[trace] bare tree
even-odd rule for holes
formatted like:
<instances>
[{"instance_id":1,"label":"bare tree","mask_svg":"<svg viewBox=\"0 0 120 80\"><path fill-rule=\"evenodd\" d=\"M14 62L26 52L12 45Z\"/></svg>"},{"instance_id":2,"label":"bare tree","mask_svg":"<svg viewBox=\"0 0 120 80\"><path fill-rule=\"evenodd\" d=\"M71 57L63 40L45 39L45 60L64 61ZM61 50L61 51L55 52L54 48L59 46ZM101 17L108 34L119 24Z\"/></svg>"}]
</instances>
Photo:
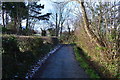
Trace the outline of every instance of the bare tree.
<instances>
[{"instance_id":1,"label":"bare tree","mask_svg":"<svg viewBox=\"0 0 120 80\"><path fill-rule=\"evenodd\" d=\"M70 9L67 7L66 7L68 3L69 2L65 1L63 2L53 2L53 6L55 10L53 11L55 12L53 12L51 17L54 19L56 26L56 36L59 36L60 33L60 37L62 35L63 27L66 20L68 19L70 11L72 10Z\"/></svg>"},{"instance_id":2,"label":"bare tree","mask_svg":"<svg viewBox=\"0 0 120 80\"><path fill-rule=\"evenodd\" d=\"M111 65L116 67L113 68L114 71L113 72L110 70L112 69L107 66L106 67L113 75L113 73L116 74L120 72L120 70L119 63L116 62L118 62L120 58L119 59L120 47L120 33L119 16L118 18L119 14L119 5L116 4L119 2L100 2L96 4L97 3L88 3L78 0L70 0L73 1L77 1L81 6L80 11L81 9L83 24L84 22L84 29L89 37L90 37L90 40L94 40L99 47L103 49L101 51L101 55L105 57L101 57L101 58L104 62L104 59L108 65L111 66ZM105 54L102 53L104 51ZM101 64L103 64L102 61ZM114 62L116 63L111 63Z\"/></svg>"}]
</instances>

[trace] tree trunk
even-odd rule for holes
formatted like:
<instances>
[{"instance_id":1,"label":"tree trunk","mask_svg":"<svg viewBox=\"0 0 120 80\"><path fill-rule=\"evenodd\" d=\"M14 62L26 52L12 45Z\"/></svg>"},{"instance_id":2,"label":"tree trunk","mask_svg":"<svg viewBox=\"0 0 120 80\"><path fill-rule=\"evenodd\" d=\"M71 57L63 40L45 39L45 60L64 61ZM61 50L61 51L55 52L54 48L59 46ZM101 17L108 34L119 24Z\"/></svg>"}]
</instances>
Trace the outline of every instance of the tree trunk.
<instances>
[{"instance_id":1,"label":"tree trunk","mask_svg":"<svg viewBox=\"0 0 120 80\"><path fill-rule=\"evenodd\" d=\"M29 19L27 15L26 25L26 29L28 29L28 27Z\"/></svg>"},{"instance_id":2,"label":"tree trunk","mask_svg":"<svg viewBox=\"0 0 120 80\"><path fill-rule=\"evenodd\" d=\"M14 20L14 30L16 34L17 31L17 17L15 17Z\"/></svg>"},{"instance_id":3,"label":"tree trunk","mask_svg":"<svg viewBox=\"0 0 120 80\"><path fill-rule=\"evenodd\" d=\"M58 23L57 18L58 16L56 12L56 36L58 36L58 24L57 21Z\"/></svg>"},{"instance_id":4,"label":"tree trunk","mask_svg":"<svg viewBox=\"0 0 120 80\"><path fill-rule=\"evenodd\" d=\"M60 35L61 37L62 35L62 30L63 26L61 24Z\"/></svg>"},{"instance_id":5,"label":"tree trunk","mask_svg":"<svg viewBox=\"0 0 120 80\"><path fill-rule=\"evenodd\" d=\"M4 14L4 10L2 10L2 15L3 25L5 28L5 23Z\"/></svg>"},{"instance_id":6,"label":"tree trunk","mask_svg":"<svg viewBox=\"0 0 120 80\"><path fill-rule=\"evenodd\" d=\"M6 10L6 26L8 23L8 14Z\"/></svg>"},{"instance_id":7,"label":"tree trunk","mask_svg":"<svg viewBox=\"0 0 120 80\"><path fill-rule=\"evenodd\" d=\"M18 23L19 23L18 31L18 34L22 34L22 20L20 18Z\"/></svg>"},{"instance_id":8,"label":"tree trunk","mask_svg":"<svg viewBox=\"0 0 120 80\"><path fill-rule=\"evenodd\" d=\"M90 29L88 20L87 15L84 4L84 2L79 1L79 2L81 6L82 12L82 16L84 24L84 28L86 32L90 38L90 39L95 41L98 46L102 46L105 47L104 43L98 39L98 37L94 34L92 30Z\"/></svg>"},{"instance_id":9,"label":"tree trunk","mask_svg":"<svg viewBox=\"0 0 120 80\"><path fill-rule=\"evenodd\" d=\"M70 32L70 28L68 24L68 30L69 36L71 33Z\"/></svg>"},{"instance_id":10,"label":"tree trunk","mask_svg":"<svg viewBox=\"0 0 120 80\"><path fill-rule=\"evenodd\" d=\"M30 10L29 6L30 6L28 1L28 7L27 16L26 25L26 29L28 29L29 23L29 8Z\"/></svg>"},{"instance_id":11,"label":"tree trunk","mask_svg":"<svg viewBox=\"0 0 120 80\"><path fill-rule=\"evenodd\" d=\"M22 28L22 20L20 20L20 24L19 25L21 30Z\"/></svg>"}]
</instances>

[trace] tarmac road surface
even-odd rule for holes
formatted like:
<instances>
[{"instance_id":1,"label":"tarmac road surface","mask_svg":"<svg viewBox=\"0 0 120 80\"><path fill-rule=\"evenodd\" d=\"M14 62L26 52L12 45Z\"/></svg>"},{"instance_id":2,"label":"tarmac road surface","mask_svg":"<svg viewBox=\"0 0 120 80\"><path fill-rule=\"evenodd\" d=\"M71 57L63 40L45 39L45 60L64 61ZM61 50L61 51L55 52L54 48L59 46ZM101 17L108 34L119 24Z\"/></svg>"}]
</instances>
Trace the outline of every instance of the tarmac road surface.
<instances>
[{"instance_id":1,"label":"tarmac road surface","mask_svg":"<svg viewBox=\"0 0 120 80\"><path fill-rule=\"evenodd\" d=\"M72 46L70 45L63 45L63 47L62 47L56 52L50 56L47 60L43 66L42 64L42 66L36 73L33 78L89 78L87 74L85 72L79 65L75 58Z\"/></svg>"}]
</instances>

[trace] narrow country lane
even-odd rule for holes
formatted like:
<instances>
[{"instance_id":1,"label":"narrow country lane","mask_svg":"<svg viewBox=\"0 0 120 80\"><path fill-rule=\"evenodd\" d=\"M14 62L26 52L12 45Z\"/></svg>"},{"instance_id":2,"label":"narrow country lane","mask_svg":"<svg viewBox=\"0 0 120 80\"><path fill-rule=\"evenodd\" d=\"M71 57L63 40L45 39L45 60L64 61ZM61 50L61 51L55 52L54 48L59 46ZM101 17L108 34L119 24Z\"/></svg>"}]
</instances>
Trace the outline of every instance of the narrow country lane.
<instances>
[{"instance_id":1,"label":"narrow country lane","mask_svg":"<svg viewBox=\"0 0 120 80\"><path fill-rule=\"evenodd\" d=\"M71 45L63 45L63 47L57 51L57 52L50 56L43 66L42 66L34 76L33 78L88 78L88 76L85 72L79 65L75 58L73 51L73 49Z\"/></svg>"}]
</instances>

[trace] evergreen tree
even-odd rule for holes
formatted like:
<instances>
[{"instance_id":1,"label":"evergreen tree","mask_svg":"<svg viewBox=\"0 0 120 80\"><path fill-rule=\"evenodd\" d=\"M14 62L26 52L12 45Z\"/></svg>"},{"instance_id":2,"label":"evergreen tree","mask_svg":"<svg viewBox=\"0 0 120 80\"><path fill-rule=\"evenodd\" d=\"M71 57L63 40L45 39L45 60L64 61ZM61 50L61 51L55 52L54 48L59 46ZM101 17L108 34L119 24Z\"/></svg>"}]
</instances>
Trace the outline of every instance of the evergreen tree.
<instances>
[{"instance_id":1,"label":"evergreen tree","mask_svg":"<svg viewBox=\"0 0 120 80\"><path fill-rule=\"evenodd\" d=\"M48 19L51 14L52 13L47 13L43 15L40 15L43 13L39 12L43 9L44 9L44 5L39 4L36 2L32 2L34 3L29 4L30 13L30 17L35 18L33 19L44 20L50 20Z\"/></svg>"},{"instance_id":2,"label":"evergreen tree","mask_svg":"<svg viewBox=\"0 0 120 80\"><path fill-rule=\"evenodd\" d=\"M14 23L14 32L15 30L18 34L20 28L22 28L21 23L23 19L26 19L27 14L28 16L27 12L28 10L24 2L3 2L2 6L2 10L5 11L7 12L5 13L9 13L9 15ZM8 22L8 20L5 21ZM4 22L4 17L3 20ZM4 13L3 12L3 14L4 14ZM6 15L6 17L7 17L7 16Z\"/></svg>"}]
</instances>

